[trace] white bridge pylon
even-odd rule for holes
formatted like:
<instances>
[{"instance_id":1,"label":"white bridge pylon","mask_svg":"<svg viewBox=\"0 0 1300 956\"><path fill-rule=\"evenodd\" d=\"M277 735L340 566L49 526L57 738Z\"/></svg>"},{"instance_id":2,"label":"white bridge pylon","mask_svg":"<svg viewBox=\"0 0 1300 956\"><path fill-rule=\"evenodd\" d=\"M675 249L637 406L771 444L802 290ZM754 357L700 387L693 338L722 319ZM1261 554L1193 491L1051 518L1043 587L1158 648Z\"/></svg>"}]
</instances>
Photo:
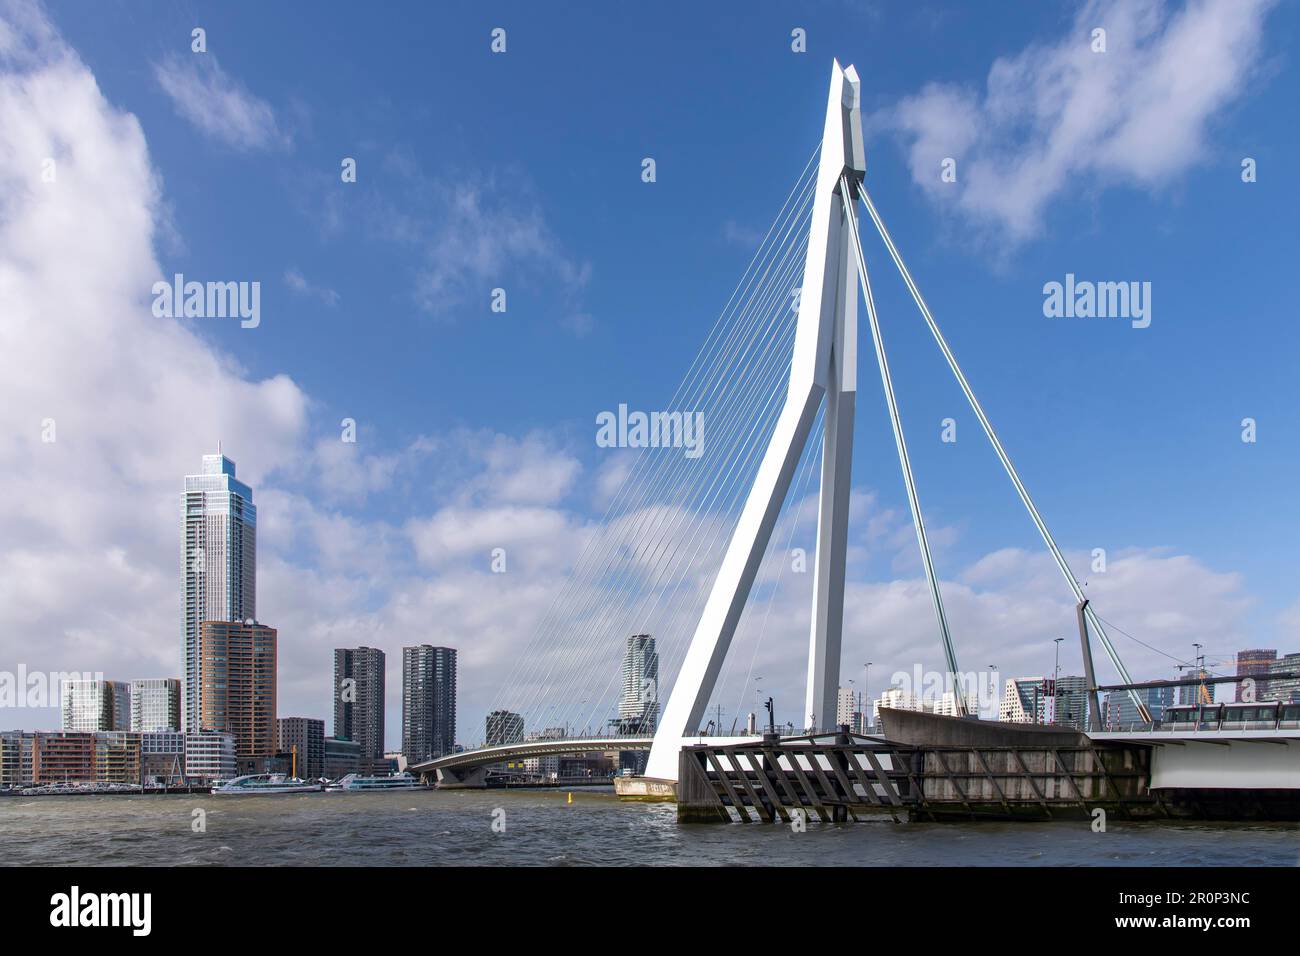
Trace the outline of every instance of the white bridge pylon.
<instances>
[{"instance_id":1,"label":"white bridge pylon","mask_svg":"<svg viewBox=\"0 0 1300 956\"><path fill-rule=\"evenodd\" d=\"M805 732L825 732L834 729L841 652L847 532L856 389L858 287L862 290L918 544L959 713L966 713L967 703L930 550L860 242L854 203L861 199L954 376L1075 599L1085 669L1092 696L1090 719L1096 720L1095 679L1092 675L1090 636L1095 634L1125 684L1133 684L1129 673L1030 496L932 316L864 186L865 162L859 111L859 79L853 67L843 68L834 62L813 203L788 388L784 404L733 533L653 741L645 776L676 781L681 746L698 742L697 732L823 399L826 405L804 725ZM1150 720L1149 710L1134 689L1127 691L1143 720Z\"/></svg>"},{"instance_id":2,"label":"white bridge pylon","mask_svg":"<svg viewBox=\"0 0 1300 956\"><path fill-rule=\"evenodd\" d=\"M805 714L807 728L833 728L840 667L848 512L856 392L858 275L848 210L866 171L861 127L859 79L853 67L843 68L836 61L833 67L786 398L657 729L645 776L676 781L680 748L697 733L822 400L826 401Z\"/></svg>"}]
</instances>

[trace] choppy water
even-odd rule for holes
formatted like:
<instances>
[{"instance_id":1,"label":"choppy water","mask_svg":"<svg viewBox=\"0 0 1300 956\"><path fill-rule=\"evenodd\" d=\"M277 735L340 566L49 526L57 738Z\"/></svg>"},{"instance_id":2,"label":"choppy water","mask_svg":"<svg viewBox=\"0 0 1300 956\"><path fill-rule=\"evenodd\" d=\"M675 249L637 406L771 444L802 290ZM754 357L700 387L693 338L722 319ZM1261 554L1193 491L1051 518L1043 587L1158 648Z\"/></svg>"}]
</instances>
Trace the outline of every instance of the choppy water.
<instances>
[{"instance_id":1,"label":"choppy water","mask_svg":"<svg viewBox=\"0 0 1300 956\"><path fill-rule=\"evenodd\" d=\"M1106 833L1093 833L1086 822L1040 824L896 824L886 821L832 826L810 822L806 832L794 834L788 826L700 824L678 825L673 806L623 803L610 792L575 791L571 806L562 791L418 791L405 793L331 794L238 798L195 796L0 798L0 863L11 865L582 865L586 864L771 865L1239 865L1300 865L1300 825L1110 824ZM193 832L192 822L198 809L205 811L207 832ZM494 811L504 811L505 832L493 832Z\"/></svg>"}]
</instances>

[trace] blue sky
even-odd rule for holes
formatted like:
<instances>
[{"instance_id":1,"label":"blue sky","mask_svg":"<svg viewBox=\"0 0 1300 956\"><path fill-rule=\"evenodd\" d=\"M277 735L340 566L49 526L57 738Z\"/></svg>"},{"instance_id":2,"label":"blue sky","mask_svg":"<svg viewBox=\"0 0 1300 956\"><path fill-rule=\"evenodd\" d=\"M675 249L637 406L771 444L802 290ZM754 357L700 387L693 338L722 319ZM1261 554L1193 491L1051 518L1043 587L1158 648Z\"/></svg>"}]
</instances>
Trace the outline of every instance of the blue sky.
<instances>
[{"instance_id":1,"label":"blue sky","mask_svg":"<svg viewBox=\"0 0 1300 956\"><path fill-rule=\"evenodd\" d=\"M819 136L831 57L856 64L862 80L869 190L1049 524L1067 551L1133 555L1124 597L1106 619L1182 658L1196 639L1220 656L1248 645L1300 650L1300 598L1293 574L1300 433L1294 283L1296 244L1294 4L963 4L747 4L744 17L673 2L615 10L603 5L319 5L107 3L51 4L41 62L6 57L10 76L43 69L70 50L99 88L86 107L138 122L141 139L122 155L153 172L143 274L262 281L262 324L191 320L184 349L217 362L195 386L211 408L195 418L163 414L167 389L141 394L136 407L158 417L148 488L99 423L91 451L146 502L140 528L104 527L95 548L120 551L151 612L110 613L94 603L79 616L11 591L0 622L49 633L48 654L12 636L0 647L32 668L175 671L180 665L171 495L219 437L257 490L263 521L260 615L287 635L282 711L327 715L328 647L351 643L445 643L465 649L461 724L470 739L490 696L488 673L510 634L526 630L573 555L564 540L601 517L591 491L610 461L594 441L594 415L619 404L658 409L671 395ZM971 571L1001 549L1043 550L876 237L863 232L923 500L938 534L940 574L980 592L1029 579L1027 569L996 585ZM460 540L477 562L480 523L534 521L538 557L517 586L537 593L495 622L456 616L457 602L490 600L446 562ZM877 511L906 512L875 368L864 347L853 480ZM1152 323L1044 317L1042 286L1069 273L1091 280L1151 282ZM1008 672L1050 669L1052 624L1027 625L1003 651L1007 611L986 619L970 612L976 669L1001 654ZM71 531L12 518L6 562L30 568ZM50 382L10 396L12 436L30 436L42 402L75 387L54 359ZM850 575L878 586L918 576L899 546L867 550ZM1114 77L1090 93L1075 59L1094 25L1107 27ZM55 479L29 448L9 461L22 511ZM515 500L476 484L512 467L538 480ZM85 321L117 322L112 307L95 319L74 305L49 320L69 338ZM1169 676L1173 663L1121 642L1143 677ZM937 155L958 158L956 188L938 184ZM341 418L358 421L358 448L337 448ZM891 656L900 667L937 658L937 646ZM490 289L507 288L507 313L489 311ZM939 442L940 420L957 419L958 442ZM357 183L340 182L341 158L357 159ZM207 54L190 52L193 27L207 29ZM1242 157L1258 161L1258 182L1241 182ZM167 353L141 347L142 376ZM492 28L507 30L506 53L489 51ZM1245 416L1258 420L1258 442L1240 441ZM807 53L791 52L792 29L807 30ZM656 160L657 182L641 182L642 158ZM1189 611L1210 595L1223 616Z\"/></svg>"}]
</instances>

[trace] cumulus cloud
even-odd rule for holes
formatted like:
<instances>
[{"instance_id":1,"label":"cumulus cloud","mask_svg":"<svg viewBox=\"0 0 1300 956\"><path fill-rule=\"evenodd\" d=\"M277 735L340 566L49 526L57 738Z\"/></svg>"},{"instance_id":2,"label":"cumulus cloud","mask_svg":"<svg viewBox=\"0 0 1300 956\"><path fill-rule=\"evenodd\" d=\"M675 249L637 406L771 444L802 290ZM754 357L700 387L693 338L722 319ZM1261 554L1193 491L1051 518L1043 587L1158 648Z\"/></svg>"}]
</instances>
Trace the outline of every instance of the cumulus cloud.
<instances>
[{"instance_id":1,"label":"cumulus cloud","mask_svg":"<svg viewBox=\"0 0 1300 956\"><path fill-rule=\"evenodd\" d=\"M0 379L0 471L6 476L0 515L0 659L43 669L104 670L124 678L176 674L182 612L178 588L180 476L197 470L200 456L222 439L244 459L241 475L256 483L280 456L300 450L306 419L307 397L287 375L252 378L203 340L200 326L151 315L151 286L165 275L153 251L161 214L160 188L138 120L106 101L88 67L61 41L38 7L10 4L0 17L0 299L6 303L0 338L4 372Z\"/></svg>"},{"instance_id":2,"label":"cumulus cloud","mask_svg":"<svg viewBox=\"0 0 1300 956\"><path fill-rule=\"evenodd\" d=\"M1243 92L1258 64L1265 20L1274 0L1195 0L1177 8L1163 0L1093 0L1080 9L1065 36L1053 42L1037 43L992 63L983 91L952 84L931 84L871 120L877 127L894 131L905 147L913 180L935 199L951 201L970 222L993 231L1014 245L1040 233L1048 205L1063 193L1118 183L1161 188L1204 157L1210 125ZM939 170L945 157L957 160L957 182L941 182ZM1093 52L1090 36L1096 27L1106 30L1106 52Z\"/></svg>"},{"instance_id":3,"label":"cumulus cloud","mask_svg":"<svg viewBox=\"0 0 1300 956\"><path fill-rule=\"evenodd\" d=\"M154 66L155 77L179 114L205 135L237 150L250 151L282 148L289 144L291 138L280 127L273 109L268 103L253 94L222 68L213 53L170 54Z\"/></svg>"}]
</instances>

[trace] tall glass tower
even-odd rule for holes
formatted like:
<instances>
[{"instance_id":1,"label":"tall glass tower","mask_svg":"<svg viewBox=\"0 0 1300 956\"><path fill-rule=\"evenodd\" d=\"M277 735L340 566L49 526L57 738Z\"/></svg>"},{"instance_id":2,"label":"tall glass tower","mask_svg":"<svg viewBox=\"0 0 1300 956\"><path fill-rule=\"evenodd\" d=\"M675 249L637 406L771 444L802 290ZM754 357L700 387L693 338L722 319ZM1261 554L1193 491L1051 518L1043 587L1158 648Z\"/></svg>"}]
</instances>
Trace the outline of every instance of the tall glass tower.
<instances>
[{"instance_id":1,"label":"tall glass tower","mask_svg":"<svg viewBox=\"0 0 1300 956\"><path fill-rule=\"evenodd\" d=\"M619 719L625 726L622 732L633 733L647 733L655 731L659 714L658 685L658 657L654 638L647 634L637 634L627 638L622 674L623 688L619 703Z\"/></svg>"},{"instance_id":2,"label":"tall glass tower","mask_svg":"<svg viewBox=\"0 0 1300 956\"><path fill-rule=\"evenodd\" d=\"M409 763L415 763L453 753L455 744L457 679L456 675L457 651L451 648L421 645L403 648L402 749Z\"/></svg>"},{"instance_id":3,"label":"tall glass tower","mask_svg":"<svg viewBox=\"0 0 1300 956\"><path fill-rule=\"evenodd\" d=\"M185 476L183 500L184 516L183 564L184 598L184 728L191 734L200 730L199 635L202 621L242 621L256 618L256 515L251 488L236 479L236 463L221 453L219 445L217 454L203 456L201 474Z\"/></svg>"}]
</instances>

